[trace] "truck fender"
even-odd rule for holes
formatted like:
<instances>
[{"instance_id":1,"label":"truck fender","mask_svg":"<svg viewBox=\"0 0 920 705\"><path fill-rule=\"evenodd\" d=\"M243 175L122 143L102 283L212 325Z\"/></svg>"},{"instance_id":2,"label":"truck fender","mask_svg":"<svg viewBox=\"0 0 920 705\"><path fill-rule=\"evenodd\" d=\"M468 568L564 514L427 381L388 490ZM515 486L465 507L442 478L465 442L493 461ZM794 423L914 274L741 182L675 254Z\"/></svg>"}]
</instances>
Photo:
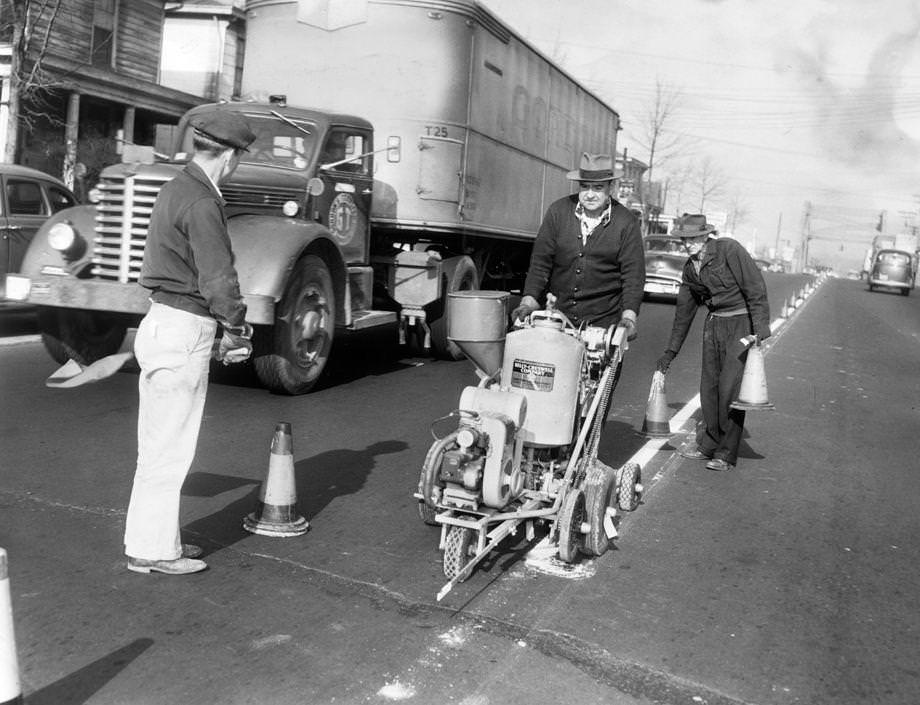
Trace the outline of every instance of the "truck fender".
<instances>
[{"instance_id":1,"label":"truck fender","mask_svg":"<svg viewBox=\"0 0 920 705\"><path fill-rule=\"evenodd\" d=\"M80 205L62 210L48 218L35 234L24 256L19 272L26 276L37 277L44 266L67 267L78 270L92 259L92 244L95 234L95 221L96 207L92 205ZM69 264L59 251L52 249L48 243L47 234L50 228L58 222L68 222L85 242L85 252L75 261Z\"/></svg>"},{"instance_id":2,"label":"truck fender","mask_svg":"<svg viewBox=\"0 0 920 705\"><path fill-rule=\"evenodd\" d=\"M256 323L268 323L264 315L258 316L252 304L260 299L271 302L271 310L282 297L289 277L296 263L302 255L311 252L321 257L329 267L335 292L337 320L345 320L345 284L347 280L346 266L329 230L320 224L273 216L251 215L239 215L229 219L228 228L241 288L253 315L246 317Z\"/></svg>"}]
</instances>

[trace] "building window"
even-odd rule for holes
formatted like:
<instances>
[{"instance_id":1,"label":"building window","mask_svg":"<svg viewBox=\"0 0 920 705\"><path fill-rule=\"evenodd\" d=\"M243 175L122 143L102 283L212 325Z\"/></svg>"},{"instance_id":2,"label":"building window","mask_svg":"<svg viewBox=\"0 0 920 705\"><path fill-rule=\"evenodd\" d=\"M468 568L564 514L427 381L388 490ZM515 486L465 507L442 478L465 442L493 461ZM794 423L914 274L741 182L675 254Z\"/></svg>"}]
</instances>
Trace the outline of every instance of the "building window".
<instances>
[{"instance_id":1,"label":"building window","mask_svg":"<svg viewBox=\"0 0 920 705\"><path fill-rule=\"evenodd\" d=\"M94 7L91 58L91 65L102 68L111 68L113 64L117 7L117 0L96 0Z\"/></svg>"}]
</instances>

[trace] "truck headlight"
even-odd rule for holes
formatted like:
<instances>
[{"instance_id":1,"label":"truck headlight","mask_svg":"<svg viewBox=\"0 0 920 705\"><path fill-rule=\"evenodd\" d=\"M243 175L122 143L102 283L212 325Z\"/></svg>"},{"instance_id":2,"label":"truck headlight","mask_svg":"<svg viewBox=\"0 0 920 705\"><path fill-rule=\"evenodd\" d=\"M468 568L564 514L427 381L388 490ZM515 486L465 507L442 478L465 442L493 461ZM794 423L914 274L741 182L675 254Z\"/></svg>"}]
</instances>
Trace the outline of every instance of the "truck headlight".
<instances>
[{"instance_id":1,"label":"truck headlight","mask_svg":"<svg viewBox=\"0 0 920 705\"><path fill-rule=\"evenodd\" d=\"M60 252L65 259L70 262L77 260L86 252L86 242L84 238L80 236L70 223L62 221L54 224L49 230L47 236L47 240L50 247L55 250Z\"/></svg>"}]
</instances>

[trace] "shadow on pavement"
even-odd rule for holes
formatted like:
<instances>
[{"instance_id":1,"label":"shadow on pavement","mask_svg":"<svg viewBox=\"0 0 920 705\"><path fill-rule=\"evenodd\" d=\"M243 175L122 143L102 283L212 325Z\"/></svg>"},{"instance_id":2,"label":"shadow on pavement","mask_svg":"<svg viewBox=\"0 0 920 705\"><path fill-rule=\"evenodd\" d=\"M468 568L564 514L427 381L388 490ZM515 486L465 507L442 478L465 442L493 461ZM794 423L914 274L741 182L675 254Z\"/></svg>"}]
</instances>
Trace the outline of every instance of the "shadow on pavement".
<instances>
[{"instance_id":1,"label":"shadow on pavement","mask_svg":"<svg viewBox=\"0 0 920 705\"><path fill-rule=\"evenodd\" d=\"M81 705L90 701L93 695L114 679L135 660L154 644L154 640L147 638L140 638L43 688L31 694L24 699L25 705Z\"/></svg>"},{"instance_id":2,"label":"shadow on pavement","mask_svg":"<svg viewBox=\"0 0 920 705\"><path fill-rule=\"evenodd\" d=\"M374 443L362 450L339 449L319 454L295 463L294 468L299 510L309 522L314 520L330 502L339 497L356 494L361 490L374 467L377 456L401 452L408 448L408 444L400 440L388 440ZM188 524L183 530L194 536L205 538L221 546L229 546L250 535L242 526L242 519L257 508L262 481L257 483L236 477L215 475L210 473L194 473L183 489L183 494L193 496L212 496L248 484L254 484L252 491L213 514Z\"/></svg>"}]
</instances>

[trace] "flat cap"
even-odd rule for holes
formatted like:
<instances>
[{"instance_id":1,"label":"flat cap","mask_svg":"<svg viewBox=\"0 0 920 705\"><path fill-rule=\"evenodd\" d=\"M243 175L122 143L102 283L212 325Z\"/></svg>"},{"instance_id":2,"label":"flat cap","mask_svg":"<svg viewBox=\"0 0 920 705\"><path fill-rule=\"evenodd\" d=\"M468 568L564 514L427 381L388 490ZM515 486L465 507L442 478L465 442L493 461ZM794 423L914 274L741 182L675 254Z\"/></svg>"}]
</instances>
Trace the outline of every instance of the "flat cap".
<instances>
[{"instance_id":1,"label":"flat cap","mask_svg":"<svg viewBox=\"0 0 920 705\"><path fill-rule=\"evenodd\" d=\"M255 140L255 136L247 120L239 113L223 109L215 109L195 116L190 121L193 128L200 134L226 146L245 150Z\"/></svg>"}]
</instances>

